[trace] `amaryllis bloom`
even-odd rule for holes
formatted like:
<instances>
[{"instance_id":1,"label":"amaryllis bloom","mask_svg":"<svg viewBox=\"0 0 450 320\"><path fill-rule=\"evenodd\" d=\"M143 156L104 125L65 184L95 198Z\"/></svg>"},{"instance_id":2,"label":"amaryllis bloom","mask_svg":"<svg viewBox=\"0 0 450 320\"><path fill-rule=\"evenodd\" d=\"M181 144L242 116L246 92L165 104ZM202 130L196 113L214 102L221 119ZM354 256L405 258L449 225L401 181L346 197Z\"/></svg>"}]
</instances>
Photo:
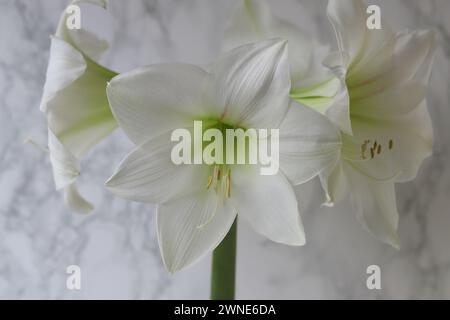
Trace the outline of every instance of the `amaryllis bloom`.
<instances>
[{"instance_id":1,"label":"amaryllis bloom","mask_svg":"<svg viewBox=\"0 0 450 320\"><path fill-rule=\"evenodd\" d=\"M230 21L225 33L223 45L224 50L229 50L239 45L277 37L288 40L289 44L289 59L291 82L291 98L299 103L327 113L332 121L340 115L340 108L343 108L342 104L333 103L341 93L341 85L339 81L330 70L323 66L323 61L329 53L328 47L322 45L312 38L308 38L300 28L289 22L273 15L269 7L264 1L250 0L239 0L231 12Z\"/></svg>"},{"instance_id":2,"label":"amaryllis bloom","mask_svg":"<svg viewBox=\"0 0 450 320\"><path fill-rule=\"evenodd\" d=\"M99 39L93 34L83 29L77 30L68 28L66 22L69 15L63 12L56 33L51 39L50 57L41 105L41 109L47 117L49 138L48 143L56 188L65 191L66 201L71 208L79 212L89 212L93 206L80 196L75 187L75 180L80 174L80 159L95 145L112 132L117 125L110 110L106 95L106 83L116 74L94 62L107 47L107 43ZM72 3L80 4L86 2L101 6L106 9L106 1L84 0L77 0Z\"/></svg>"},{"instance_id":3,"label":"amaryllis bloom","mask_svg":"<svg viewBox=\"0 0 450 320\"><path fill-rule=\"evenodd\" d=\"M216 247L226 235L238 214L258 232L274 241L290 245L303 245L305 241L304 233L298 210L296 198L290 182L304 182L315 176L338 153L340 145L339 134L326 117L311 109L302 106L290 107L289 93L290 87L289 67L287 57L287 45L285 41L272 40L238 47L223 56L206 71L196 66L185 64L161 64L144 67L116 77L108 84L107 92L112 111L122 129L138 147L123 160L116 173L105 184L115 194L126 199L157 204L157 225L160 247L166 268L173 273L191 264ZM226 128L257 129L279 129L280 141L280 170L274 175L260 175L260 165L240 164L187 164L176 165L171 159L171 152L174 144L171 140L171 133L176 129L183 128L192 129L195 121L203 121L204 126L222 131Z\"/></svg>"},{"instance_id":4,"label":"amaryllis bloom","mask_svg":"<svg viewBox=\"0 0 450 320\"><path fill-rule=\"evenodd\" d=\"M331 56L327 62L342 77L347 87L349 99L349 109L341 127L345 129L350 121L352 134L342 132L342 148L340 156L333 165L321 173L321 179L328 196L328 204L332 204L349 193L357 209L357 217L370 233L382 241L399 248L397 229L399 219L396 204L394 183L408 181L414 179L424 159L432 153L432 128L425 100L426 89L430 76L436 44L436 34L431 31L420 31L394 34L384 22L380 30L369 30L366 26L367 15L366 10L367 6L362 0L330 0L328 6L329 18L336 32L340 52Z\"/></svg>"}]
</instances>

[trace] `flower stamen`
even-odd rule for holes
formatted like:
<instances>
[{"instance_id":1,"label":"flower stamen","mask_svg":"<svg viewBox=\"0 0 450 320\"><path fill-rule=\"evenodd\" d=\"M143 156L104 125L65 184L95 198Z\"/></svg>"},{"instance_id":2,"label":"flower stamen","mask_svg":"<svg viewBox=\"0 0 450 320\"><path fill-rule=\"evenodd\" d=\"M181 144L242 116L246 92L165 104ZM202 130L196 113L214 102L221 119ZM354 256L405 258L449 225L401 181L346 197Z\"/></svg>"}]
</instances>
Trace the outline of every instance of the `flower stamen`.
<instances>
[{"instance_id":1,"label":"flower stamen","mask_svg":"<svg viewBox=\"0 0 450 320\"><path fill-rule=\"evenodd\" d=\"M370 159L374 159L377 155L379 155L383 152L383 148L381 143L376 142L375 140L374 143L372 147L370 147ZM365 140L361 145L361 157L362 161L367 159L366 152L367 151L370 140ZM394 146L394 142L391 138L388 142L388 150L392 150Z\"/></svg>"},{"instance_id":2,"label":"flower stamen","mask_svg":"<svg viewBox=\"0 0 450 320\"><path fill-rule=\"evenodd\" d=\"M367 147L370 142L370 140L366 140L361 146L361 158L362 160L366 160L367 159L366 156Z\"/></svg>"},{"instance_id":3,"label":"flower stamen","mask_svg":"<svg viewBox=\"0 0 450 320\"><path fill-rule=\"evenodd\" d=\"M207 187L206 185L207 189L209 189L212 183L213 178L214 177L210 176L208 178Z\"/></svg>"},{"instance_id":4,"label":"flower stamen","mask_svg":"<svg viewBox=\"0 0 450 320\"><path fill-rule=\"evenodd\" d=\"M217 192L222 192L224 200L231 197L231 168L223 168L221 169L219 165L215 165L213 171L212 175L209 176L206 187L208 189L212 187Z\"/></svg>"},{"instance_id":5,"label":"flower stamen","mask_svg":"<svg viewBox=\"0 0 450 320\"><path fill-rule=\"evenodd\" d=\"M225 181L225 198L230 198L231 194L231 178L230 173L231 175L231 171L229 168L225 176L226 177Z\"/></svg>"}]
</instances>

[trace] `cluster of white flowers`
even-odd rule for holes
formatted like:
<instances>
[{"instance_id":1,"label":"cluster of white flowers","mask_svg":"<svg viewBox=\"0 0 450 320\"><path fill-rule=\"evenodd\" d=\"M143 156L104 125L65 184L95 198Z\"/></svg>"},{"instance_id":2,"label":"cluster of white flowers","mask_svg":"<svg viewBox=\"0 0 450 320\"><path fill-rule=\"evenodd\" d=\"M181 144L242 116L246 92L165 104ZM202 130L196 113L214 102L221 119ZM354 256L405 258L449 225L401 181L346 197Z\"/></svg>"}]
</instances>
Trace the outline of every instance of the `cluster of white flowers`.
<instances>
[{"instance_id":1,"label":"cluster of white flowers","mask_svg":"<svg viewBox=\"0 0 450 320\"><path fill-rule=\"evenodd\" d=\"M327 12L338 43L338 50L334 52L308 38L295 26L273 15L266 4L255 0L238 0L223 40L224 53L206 69L188 64L155 64L118 75L94 62L107 45L86 31L67 29L64 13L56 34L52 39L50 60L41 108L48 118L50 157L57 189L65 189L68 204L77 211L87 212L93 207L77 193L74 183L80 172L78 160L119 126L137 147L122 162L116 172L105 184L111 192L126 199L157 204L158 238L164 263L170 272L175 272L193 263L220 244L238 215L260 233L273 241L289 245L304 245L305 238L293 186L319 178L324 190L324 204L329 206L349 195L359 220L368 231L381 241L399 247L397 232L398 222L394 184L414 179L421 164L432 152L432 128L425 97L436 46L436 34L431 31L394 33L383 22L383 28L370 30L366 27L367 5L361 0L329 0ZM177 165L171 161L171 133L178 128L192 130L195 121L206 121L212 128L279 129L279 172L273 176L260 175L259 165L228 164ZM106 8L107 1L83 0Z\"/></svg>"}]
</instances>

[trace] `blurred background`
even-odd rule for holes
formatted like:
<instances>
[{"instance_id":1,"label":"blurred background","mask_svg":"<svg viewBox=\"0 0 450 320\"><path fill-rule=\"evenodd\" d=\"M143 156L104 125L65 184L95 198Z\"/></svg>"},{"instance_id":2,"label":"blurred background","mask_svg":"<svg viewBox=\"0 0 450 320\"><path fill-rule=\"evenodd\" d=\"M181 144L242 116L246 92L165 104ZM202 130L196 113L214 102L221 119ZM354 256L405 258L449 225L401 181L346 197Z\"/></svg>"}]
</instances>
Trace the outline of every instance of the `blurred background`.
<instances>
[{"instance_id":1,"label":"blurred background","mask_svg":"<svg viewBox=\"0 0 450 320\"><path fill-rule=\"evenodd\" d=\"M55 192L48 155L32 145L22 143L30 136L41 145L46 145L46 120L39 107L49 54L50 35L54 33L58 20L68 1L58 0L0 0L0 299L192 299L209 298L210 257L171 277L163 267L156 238L154 207L114 198L102 185L132 145L119 130L92 151L82 164L83 172L78 184L82 194L95 204L96 210L90 215L75 215L65 207L61 193ZM237 298L246 299L450 299L450 293L450 154L450 0L387 0L370 2L381 5L382 17L397 30L433 28L439 32L440 42L428 94L429 108L434 125L435 135L434 155L425 162L415 181L397 186L397 200L400 213L400 234L402 249L397 251L376 241L360 227L348 202L342 203L332 210L320 207L321 193L317 180L298 188L297 192L308 243L299 249L275 244L259 236L243 223L239 224L238 243ZM206 65L219 53L227 13L234 1L226 0L110 0L109 17L82 16L82 22L100 29L111 42L111 48L101 62L120 73L145 64L179 61ZM326 17L327 0L268 0L274 12L298 25L309 35L335 48L334 35ZM73 264L81 266L82 290L66 289L66 267ZM370 290L366 287L367 267L374 264L381 267L381 290Z\"/></svg>"}]
</instances>

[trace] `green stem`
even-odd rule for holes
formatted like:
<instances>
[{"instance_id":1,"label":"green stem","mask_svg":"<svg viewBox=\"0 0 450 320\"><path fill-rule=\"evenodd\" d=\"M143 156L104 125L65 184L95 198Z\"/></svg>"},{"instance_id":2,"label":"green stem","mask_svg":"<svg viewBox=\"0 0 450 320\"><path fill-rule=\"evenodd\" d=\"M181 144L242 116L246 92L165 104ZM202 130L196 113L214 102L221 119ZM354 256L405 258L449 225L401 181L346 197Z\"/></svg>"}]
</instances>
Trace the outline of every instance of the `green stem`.
<instances>
[{"instance_id":1,"label":"green stem","mask_svg":"<svg viewBox=\"0 0 450 320\"><path fill-rule=\"evenodd\" d=\"M218 247L214 250L212 260L211 287L210 296L211 300L234 300L235 296L235 276L236 254L236 241L237 217L228 233Z\"/></svg>"}]
</instances>

